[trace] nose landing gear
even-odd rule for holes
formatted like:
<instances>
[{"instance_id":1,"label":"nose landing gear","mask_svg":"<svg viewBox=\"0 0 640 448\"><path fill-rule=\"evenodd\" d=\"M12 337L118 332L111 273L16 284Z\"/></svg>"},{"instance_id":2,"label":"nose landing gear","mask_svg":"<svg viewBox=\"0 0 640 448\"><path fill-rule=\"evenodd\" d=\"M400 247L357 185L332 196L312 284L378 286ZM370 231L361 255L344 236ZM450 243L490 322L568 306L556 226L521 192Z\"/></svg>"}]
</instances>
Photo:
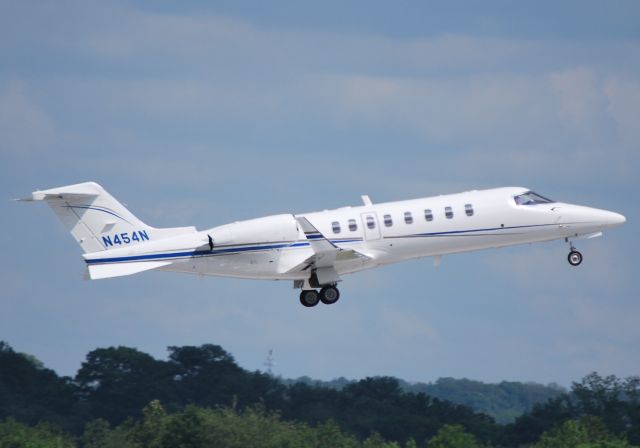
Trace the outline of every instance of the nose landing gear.
<instances>
[{"instance_id":1,"label":"nose landing gear","mask_svg":"<svg viewBox=\"0 0 640 448\"><path fill-rule=\"evenodd\" d=\"M582 254L578 251L576 250L572 250L568 255L568 262L573 266L577 266L581 264L583 259L583 258Z\"/></svg>"},{"instance_id":2,"label":"nose landing gear","mask_svg":"<svg viewBox=\"0 0 640 448\"><path fill-rule=\"evenodd\" d=\"M572 243L569 242L568 239L564 239L570 244L570 252L568 255L568 262L573 266L577 266L581 264L583 260L583 256L580 252L576 250Z\"/></svg>"}]
</instances>

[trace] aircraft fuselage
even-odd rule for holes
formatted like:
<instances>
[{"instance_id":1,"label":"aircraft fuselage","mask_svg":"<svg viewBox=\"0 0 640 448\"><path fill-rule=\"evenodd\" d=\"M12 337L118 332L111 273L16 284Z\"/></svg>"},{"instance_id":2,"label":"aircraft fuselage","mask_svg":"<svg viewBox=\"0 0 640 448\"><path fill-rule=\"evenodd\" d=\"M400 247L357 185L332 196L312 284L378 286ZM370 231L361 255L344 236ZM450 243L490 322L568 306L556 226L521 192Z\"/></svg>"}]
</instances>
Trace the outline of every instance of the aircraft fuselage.
<instances>
[{"instance_id":1,"label":"aircraft fuselage","mask_svg":"<svg viewBox=\"0 0 640 448\"><path fill-rule=\"evenodd\" d=\"M525 188L510 187L375 204L363 196L364 205L300 214L282 214L233 223L201 231L194 228L156 229L141 222L96 183L87 183L34 193L30 200L47 200L85 250L84 258L91 278L105 278L131 274L151 269L208 275L258 279L291 280L303 291L300 299L304 306L313 306L319 299L315 289L320 288L320 300L332 304L339 296L336 286L342 275L410 259L561 239L568 241L578 238L599 236L602 231L625 222L624 215L604 210L549 200ZM572 245L568 261L573 265L581 264L582 256Z\"/></svg>"}]
</instances>

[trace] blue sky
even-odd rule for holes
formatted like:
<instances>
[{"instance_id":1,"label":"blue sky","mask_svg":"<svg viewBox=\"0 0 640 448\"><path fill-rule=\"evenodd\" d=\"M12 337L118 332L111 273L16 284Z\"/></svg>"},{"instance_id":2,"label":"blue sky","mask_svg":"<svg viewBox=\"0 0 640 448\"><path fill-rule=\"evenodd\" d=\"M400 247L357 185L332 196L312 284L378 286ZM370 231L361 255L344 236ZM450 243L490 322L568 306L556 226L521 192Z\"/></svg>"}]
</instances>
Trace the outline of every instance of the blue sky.
<instances>
[{"instance_id":1,"label":"blue sky","mask_svg":"<svg viewBox=\"0 0 640 448\"><path fill-rule=\"evenodd\" d=\"M32 353L61 374L73 375L87 352L99 346L128 345L163 358L168 345L217 343L229 350L244 368L261 370L269 349L274 349L275 373L289 378L304 375L325 379L389 374L413 381L430 381L447 375L489 381L512 380L569 383L592 371L627 376L640 372L640 304L637 291L637 234L640 149L640 4L634 1L502 2L250 2L0 1L0 179L2 227L0 234L0 337L21 351ZM617 211L627 215L628 223L601 238L578 243L586 261L576 270L566 263L566 244L559 242L444 257L439 269L428 258L349 276L341 283L342 299L336 306L303 309L289 283L195 277L153 272L112 280L84 282L80 250L47 207L9 202L32 191L87 180L98 181L143 220L157 227L189 225L205 228L231 221L284 212L301 212L357 204L361 193L385 201L507 185L525 185L553 198Z\"/></svg>"}]
</instances>

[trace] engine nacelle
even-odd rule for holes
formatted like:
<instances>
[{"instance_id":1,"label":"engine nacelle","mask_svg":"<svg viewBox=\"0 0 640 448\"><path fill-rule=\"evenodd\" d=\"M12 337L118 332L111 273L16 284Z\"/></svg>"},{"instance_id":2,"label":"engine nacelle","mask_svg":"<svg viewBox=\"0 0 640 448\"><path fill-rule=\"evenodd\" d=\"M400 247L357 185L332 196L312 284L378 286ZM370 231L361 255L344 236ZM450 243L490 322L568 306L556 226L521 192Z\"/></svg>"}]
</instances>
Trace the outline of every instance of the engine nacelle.
<instances>
[{"instance_id":1,"label":"engine nacelle","mask_svg":"<svg viewBox=\"0 0 640 448\"><path fill-rule=\"evenodd\" d=\"M299 234L298 225L292 214L282 214L233 223L211 229L208 233L212 238L214 247L233 245L278 242L298 241Z\"/></svg>"}]
</instances>

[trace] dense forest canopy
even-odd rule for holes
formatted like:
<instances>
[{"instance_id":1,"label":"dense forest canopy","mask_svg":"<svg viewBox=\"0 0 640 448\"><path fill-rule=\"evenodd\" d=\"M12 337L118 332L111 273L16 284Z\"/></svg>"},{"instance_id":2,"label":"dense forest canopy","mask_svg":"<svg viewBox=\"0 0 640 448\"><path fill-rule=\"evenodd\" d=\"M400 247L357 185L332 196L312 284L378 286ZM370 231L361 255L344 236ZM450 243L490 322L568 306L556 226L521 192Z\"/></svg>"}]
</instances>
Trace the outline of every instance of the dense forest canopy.
<instances>
[{"instance_id":1,"label":"dense forest canopy","mask_svg":"<svg viewBox=\"0 0 640 448\"><path fill-rule=\"evenodd\" d=\"M468 379L441 378L432 383L412 383L399 379L399 385L404 392L423 393L432 397L468 406L478 412L486 413L502 424L511 423L519 416L531 410L535 404L542 403L559 396L568 390L557 384L542 385L542 384L503 381L497 384L489 384ZM330 388L340 390L356 381L341 377L330 381L323 381L315 380L309 377L301 377L294 379L280 379L285 384L305 383L312 386Z\"/></svg>"},{"instance_id":2,"label":"dense forest canopy","mask_svg":"<svg viewBox=\"0 0 640 448\"><path fill-rule=\"evenodd\" d=\"M158 360L133 348L123 347L99 348L90 352L75 377L61 377L31 356L15 352L7 343L0 344L0 446L298 446L426 446L430 447L521 446L599 446L616 447L640 445L640 378L602 377L594 373L573 384L569 392L556 387L503 382L496 386L468 380L441 379L431 384L411 384L389 377L367 378L359 381L339 380L333 386L310 380L284 381L264 373L248 371L238 366L232 355L217 345L168 347L168 360ZM501 412L510 413L511 424L501 424L478 408L497 416Z\"/></svg>"}]
</instances>

